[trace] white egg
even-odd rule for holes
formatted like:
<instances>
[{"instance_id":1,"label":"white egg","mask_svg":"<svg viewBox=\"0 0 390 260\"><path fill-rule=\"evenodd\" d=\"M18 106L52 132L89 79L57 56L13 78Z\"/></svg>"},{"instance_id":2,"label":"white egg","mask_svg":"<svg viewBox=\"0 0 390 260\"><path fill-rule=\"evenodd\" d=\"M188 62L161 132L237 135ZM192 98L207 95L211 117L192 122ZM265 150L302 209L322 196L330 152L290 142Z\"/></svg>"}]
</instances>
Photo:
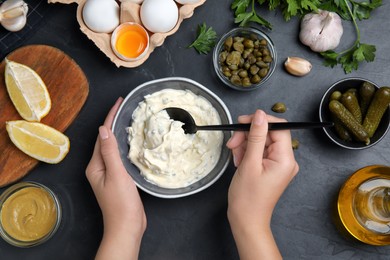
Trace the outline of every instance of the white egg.
<instances>
[{"instance_id":1,"label":"white egg","mask_svg":"<svg viewBox=\"0 0 390 260\"><path fill-rule=\"evenodd\" d=\"M175 0L176 2L184 5L185 4L194 4L200 2L200 0Z\"/></svg>"},{"instance_id":2,"label":"white egg","mask_svg":"<svg viewBox=\"0 0 390 260\"><path fill-rule=\"evenodd\" d=\"M142 0L120 0L120 2L130 2L138 4L140 4L144 1Z\"/></svg>"},{"instance_id":3,"label":"white egg","mask_svg":"<svg viewBox=\"0 0 390 260\"><path fill-rule=\"evenodd\" d=\"M143 24L149 31L156 33L164 33L172 30L175 26L178 20L178 7L176 3L172 0L144 0L144 1L141 7L140 13L140 17Z\"/></svg>"},{"instance_id":4,"label":"white egg","mask_svg":"<svg viewBox=\"0 0 390 260\"><path fill-rule=\"evenodd\" d=\"M120 12L118 3L114 0L87 0L83 8L83 19L88 28L96 32L101 33L110 33L119 25L120 21L119 16L120 16Z\"/></svg>"}]
</instances>

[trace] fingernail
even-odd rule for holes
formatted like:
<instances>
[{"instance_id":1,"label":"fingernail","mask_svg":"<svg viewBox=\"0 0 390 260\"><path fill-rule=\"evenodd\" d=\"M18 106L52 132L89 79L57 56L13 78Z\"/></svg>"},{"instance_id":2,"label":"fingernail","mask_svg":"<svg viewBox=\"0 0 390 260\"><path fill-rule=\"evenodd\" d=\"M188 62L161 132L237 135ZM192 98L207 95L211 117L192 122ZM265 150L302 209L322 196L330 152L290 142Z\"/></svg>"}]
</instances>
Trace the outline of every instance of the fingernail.
<instances>
[{"instance_id":1,"label":"fingernail","mask_svg":"<svg viewBox=\"0 0 390 260\"><path fill-rule=\"evenodd\" d=\"M233 153L233 162L235 167L237 167L237 162L236 157Z\"/></svg>"},{"instance_id":2,"label":"fingernail","mask_svg":"<svg viewBox=\"0 0 390 260\"><path fill-rule=\"evenodd\" d=\"M265 113L262 111L261 110L257 110L253 119L253 123L256 125L261 125L264 121Z\"/></svg>"},{"instance_id":3,"label":"fingernail","mask_svg":"<svg viewBox=\"0 0 390 260\"><path fill-rule=\"evenodd\" d=\"M99 126L99 135L102 140L108 139L109 135L107 128L105 126L101 126L100 128Z\"/></svg>"}]
</instances>

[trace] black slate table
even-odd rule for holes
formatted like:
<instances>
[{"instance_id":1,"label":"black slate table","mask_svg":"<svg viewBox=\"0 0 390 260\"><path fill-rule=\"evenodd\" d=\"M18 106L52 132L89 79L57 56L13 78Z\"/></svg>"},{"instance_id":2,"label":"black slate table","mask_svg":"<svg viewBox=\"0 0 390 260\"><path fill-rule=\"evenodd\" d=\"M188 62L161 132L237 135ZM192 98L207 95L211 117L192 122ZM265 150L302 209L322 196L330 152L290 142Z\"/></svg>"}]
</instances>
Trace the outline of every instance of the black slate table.
<instances>
[{"instance_id":1,"label":"black slate table","mask_svg":"<svg viewBox=\"0 0 390 260\"><path fill-rule=\"evenodd\" d=\"M272 78L263 88L250 92L240 92L226 88L215 75L212 65L212 55L200 55L187 47L195 37L198 24L205 22L214 29L220 36L235 26L230 8L231 1L216 1L210 0L196 10L193 17L183 22L177 33L167 38L162 46L155 49L148 60L137 68L118 68L80 31L76 18L76 4L65 5L57 4L50 5L41 22L29 36L13 43L12 47L2 50L3 56L17 47L32 44L45 44L61 49L76 61L84 71L90 83L90 94L82 111L66 132L71 141L72 148L65 160L57 165L40 164L23 179L42 183L53 189L59 196L63 206L63 220L58 231L52 239L43 245L27 249L14 248L0 239L0 259L92 259L99 245L103 230L101 213L85 175L85 170L92 153L98 129L112 105L119 96L125 96L138 85L149 80L172 76L188 77L206 86L217 94L227 105L234 119L239 115L252 113L258 107L272 114L271 107L276 102L284 102L289 109L282 116L291 121L317 120L319 102L326 89L334 82L347 77L358 76L367 78L381 85L390 85L390 65L389 22L390 3L383 1L383 6L374 12L371 19L359 23L363 42L377 45L376 62L362 64L358 71L346 75L340 67L330 68L322 66L322 59L298 42L299 20L294 19L286 23L279 12L260 11L274 24L274 29L268 33L275 43L278 56L278 65ZM380 143L368 150L352 151L343 149L330 142L322 130L295 130L291 134L300 141L300 146L295 155L301 170L285 192L276 207L272 222L272 229L284 259L390 259L390 247L369 246L348 238L341 234L334 224L333 213L339 188L353 172L365 166L375 164L390 165L389 149L390 143L389 135ZM160 199L140 191L148 219L148 226L142 242L140 259L239 259L226 216L228 188L235 169L231 163L223 176L212 187L192 196L172 200ZM282 63L289 56L299 56L310 60L313 65L312 73L302 78L297 78L285 73ZM344 21L344 33L340 48L346 48L354 41L355 33L351 23Z\"/></svg>"}]
</instances>

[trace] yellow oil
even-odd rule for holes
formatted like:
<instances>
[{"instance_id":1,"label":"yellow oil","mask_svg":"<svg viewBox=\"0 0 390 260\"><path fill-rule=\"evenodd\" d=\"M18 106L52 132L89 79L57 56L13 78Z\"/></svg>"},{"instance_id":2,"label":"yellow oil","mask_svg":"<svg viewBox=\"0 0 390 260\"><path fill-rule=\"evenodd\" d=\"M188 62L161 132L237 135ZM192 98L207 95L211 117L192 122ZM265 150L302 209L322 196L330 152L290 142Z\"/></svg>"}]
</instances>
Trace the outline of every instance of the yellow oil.
<instances>
[{"instance_id":1,"label":"yellow oil","mask_svg":"<svg viewBox=\"0 0 390 260\"><path fill-rule=\"evenodd\" d=\"M340 191L337 204L339 216L344 227L352 236L365 243L375 245L386 245L390 244L390 167L384 166L367 166L354 173L344 184Z\"/></svg>"},{"instance_id":2,"label":"yellow oil","mask_svg":"<svg viewBox=\"0 0 390 260\"><path fill-rule=\"evenodd\" d=\"M354 202L354 209L356 217L360 224L365 227L372 232L376 232L380 234L390 234L390 213L389 209L390 193L390 180L386 179L371 179L364 182L359 186L355 195Z\"/></svg>"}]
</instances>

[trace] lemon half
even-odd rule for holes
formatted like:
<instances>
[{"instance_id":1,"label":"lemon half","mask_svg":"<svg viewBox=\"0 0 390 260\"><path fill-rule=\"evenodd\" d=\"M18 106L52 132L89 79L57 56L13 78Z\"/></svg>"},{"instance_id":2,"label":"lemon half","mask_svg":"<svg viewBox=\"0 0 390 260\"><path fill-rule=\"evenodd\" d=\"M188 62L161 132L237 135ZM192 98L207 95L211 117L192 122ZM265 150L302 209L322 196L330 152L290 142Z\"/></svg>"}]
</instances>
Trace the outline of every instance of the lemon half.
<instances>
[{"instance_id":1,"label":"lemon half","mask_svg":"<svg viewBox=\"0 0 390 260\"><path fill-rule=\"evenodd\" d=\"M31 68L22 64L5 59L6 63L5 68L5 81L8 93L16 109L22 118L28 121L40 121L44 116L48 114L51 108L51 100L45 84L39 75Z\"/></svg>"},{"instance_id":2,"label":"lemon half","mask_svg":"<svg viewBox=\"0 0 390 260\"><path fill-rule=\"evenodd\" d=\"M56 164L63 160L67 153L69 152L70 144L68 137L57 130L44 124L37 122L30 122L23 120L18 120L14 121L10 121L6 122L6 128L12 142L22 151L28 155L40 161L52 164Z\"/></svg>"}]
</instances>

